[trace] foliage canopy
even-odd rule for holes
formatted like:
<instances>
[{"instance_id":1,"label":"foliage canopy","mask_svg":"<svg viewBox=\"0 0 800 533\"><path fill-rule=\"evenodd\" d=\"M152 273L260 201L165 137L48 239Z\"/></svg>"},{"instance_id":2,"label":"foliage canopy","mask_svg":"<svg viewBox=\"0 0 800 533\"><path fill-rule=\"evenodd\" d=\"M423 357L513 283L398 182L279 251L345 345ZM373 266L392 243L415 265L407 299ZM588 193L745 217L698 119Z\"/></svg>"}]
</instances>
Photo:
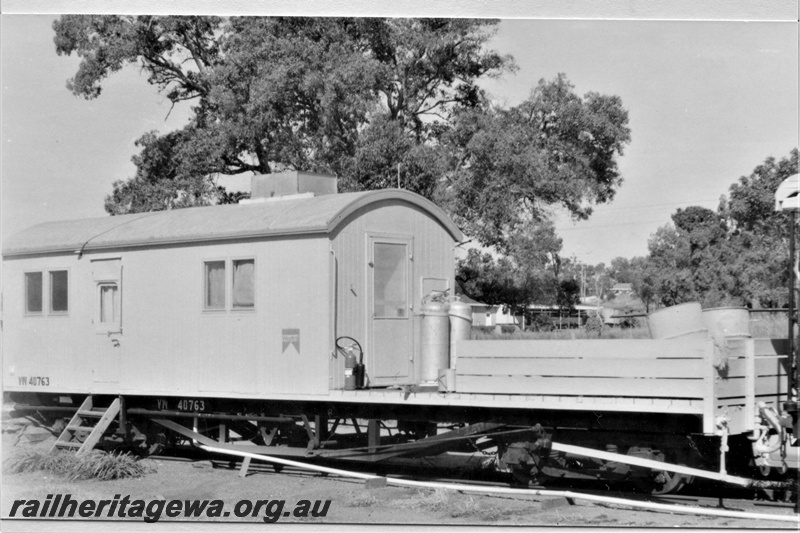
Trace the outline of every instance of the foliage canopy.
<instances>
[{"instance_id":1,"label":"foliage canopy","mask_svg":"<svg viewBox=\"0 0 800 533\"><path fill-rule=\"evenodd\" d=\"M621 182L616 160L630 139L627 113L618 97L590 93L580 97L564 75L538 84L524 102L511 108L494 107L479 82L515 71L513 58L487 48L498 21L478 19L452 19L159 16L105 16L65 15L54 23L56 53L81 57L80 66L67 85L75 95L88 99L100 97L104 80L128 65L138 66L152 85L174 103L192 102L192 118L181 130L163 133L146 131L136 144L142 149L134 159L136 175L116 182L105 206L110 214L177 208L237 199L216 185L215 176L252 172L267 173L287 169L329 172L339 176L342 191L401 186L430 198L450 212L463 229L481 243L507 253L516 235L530 224L545 222L554 206L564 206L576 219L590 216L592 204L610 201Z\"/></svg>"},{"instance_id":2,"label":"foliage canopy","mask_svg":"<svg viewBox=\"0 0 800 533\"><path fill-rule=\"evenodd\" d=\"M799 171L798 149L793 149L788 156L778 160L770 156L749 175L742 177L730 187L728 197L723 196L717 211L697 206L677 210L672 216L672 224L659 228L649 241L649 255L645 258L636 258L628 264L624 275L629 276L637 293L644 302L672 305L689 301L699 301L706 307L729 305L760 307L777 307L786 305L788 300L789 244L789 218L787 214L774 212L774 194L781 182ZM626 260L620 258L614 261L621 267Z\"/></svg>"}]
</instances>

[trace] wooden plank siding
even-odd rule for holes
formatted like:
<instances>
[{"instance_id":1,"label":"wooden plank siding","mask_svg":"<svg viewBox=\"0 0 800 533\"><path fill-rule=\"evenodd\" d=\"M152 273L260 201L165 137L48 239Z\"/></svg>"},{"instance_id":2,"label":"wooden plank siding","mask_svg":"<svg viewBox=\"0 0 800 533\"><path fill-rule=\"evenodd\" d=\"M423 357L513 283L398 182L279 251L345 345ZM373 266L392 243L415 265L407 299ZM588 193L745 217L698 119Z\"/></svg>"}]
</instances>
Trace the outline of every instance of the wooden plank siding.
<instances>
[{"instance_id":1,"label":"wooden plank siding","mask_svg":"<svg viewBox=\"0 0 800 533\"><path fill-rule=\"evenodd\" d=\"M733 434L746 433L754 429L758 413L756 407L759 402L778 407L788 398L788 341L784 339L728 339L729 355L726 368L720 371L715 383L715 416L727 421L729 431Z\"/></svg>"},{"instance_id":2,"label":"wooden plank siding","mask_svg":"<svg viewBox=\"0 0 800 533\"><path fill-rule=\"evenodd\" d=\"M702 379L703 367L703 360L699 358L682 360L678 363L675 359L654 359L650 358L636 359L627 358L616 361L609 359L576 358L572 359L563 358L537 357L535 361L527 360L521 366L519 358L508 358L500 356L495 358L466 358L461 360L458 369L459 374L506 376L520 375L553 377L564 376L581 376L601 378L658 378L666 376L689 379ZM619 365L613 363L622 361Z\"/></svg>"},{"instance_id":3,"label":"wooden plank siding","mask_svg":"<svg viewBox=\"0 0 800 533\"><path fill-rule=\"evenodd\" d=\"M753 378L747 377L737 377L726 379L720 379L716 387L716 396L718 399L741 398L746 398L748 391L751 396L763 396L778 393L782 394L786 393L788 386L787 373L771 375L757 375Z\"/></svg>"},{"instance_id":4,"label":"wooden plank siding","mask_svg":"<svg viewBox=\"0 0 800 533\"><path fill-rule=\"evenodd\" d=\"M680 339L661 340L639 339L634 340L578 340L574 341L522 340L480 340L459 342L456 347L456 392L462 394L503 395L540 398L543 402L559 403L571 397L582 404L612 402L618 406L629 404L632 411L643 402L687 402L702 406L703 431L710 434L718 432L718 419L727 419L729 431L734 434L751 431L756 413L755 404L760 401L774 405L786 398L788 382L787 342L777 339L730 339L726 369L715 368L715 347L711 339Z\"/></svg>"},{"instance_id":5,"label":"wooden plank siding","mask_svg":"<svg viewBox=\"0 0 800 533\"><path fill-rule=\"evenodd\" d=\"M754 370L756 376L786 376L788 371L789 361L788 356L760 356L756 355L753 362ZM747 370L748 364L746 359L743 358L729 361L727 372L724 373L728 379L747 376L748 374Z\"/></svg>"},{"instance_id":6,"label":"wooden plank siding","mask_svg":"<svg viewBox=\"0 0 800 533\"><path fill-rule=\"evenodd\" d=\"M462 358L498 357L527 359L552 358L601 359L695 359L703 357L706 339L673 339L663 340L641 339L566 340L516 340L471 340L457 343L458 365Z\"/></svg>"},{"instance_id":7,"label":"wooden plank siding","mask_svg":"<svg viewBox=\"0 0 800 533\"><path fill-rule=\"evenodd\" d=\"M528 340L495 341L468 341L457 346L456 386L457 392L609 397L695 399L704 396L705 340L640 340L567 341Z\"/></svg>"},{"instance_id":8,"label":"wooden plank siding","mask_svg":"<svg viewBox=\"0 0 800 533\"><path fill-rule=\"evenodd\" d=\"M678 398L698 398L703 392L703 378L697 379L617 378L535 376L526 375L504 376L489 376L459 375L456 381L458 389L465 392L490 393L501 391L511 394L531 394L593 396L599 397Z\"/></svg>"}]
</instances>

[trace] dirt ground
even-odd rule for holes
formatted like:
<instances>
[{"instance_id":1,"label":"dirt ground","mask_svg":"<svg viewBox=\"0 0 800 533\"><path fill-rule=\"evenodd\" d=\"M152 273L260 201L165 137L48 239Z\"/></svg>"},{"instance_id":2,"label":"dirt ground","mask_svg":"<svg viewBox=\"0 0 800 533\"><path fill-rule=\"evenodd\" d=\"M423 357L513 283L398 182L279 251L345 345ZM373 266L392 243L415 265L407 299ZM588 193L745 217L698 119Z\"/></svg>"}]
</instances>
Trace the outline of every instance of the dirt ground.
<instances>
[{"instance_id":1,"label":"dirt ground","mask_svg":"<svg viewBox=\"0 0 800 533\"><path fill-rule=\"evenodd\" d=\"M100 500L129 495L131 500L224 500L226 510L232 510L239 500L286 500L286 509L292 509L299 500L331 500L326 517L312 518L280 517L279 523L354 524L374 524L397 525L415 524L444 525L587 527L620 528L654 528L669 527L798 530L793 524L779 521L711 517L631 509L623 506L594 503L576 499L573 504L561 497L537 496L514 497L464 494L447 490L423 490L393 487L369 487L364 481L310 473L289 469L277 474L269 467L259 467L244 478L239 477L237 468L229 468L227 464L205 460L180 462L163 460L152 461L155 472L141 478L109 481L71 481L43 472L9 474L4 462L22 449L32 447L47 449L55 438L37 428L28 428L23 432L10 420L3 423L2 439L4 464L0 502L3 531L19 531L32 525L30 521L8 518L14 500L46 499L47 495L70 494L73 500ZM793 516L793 509L767 502L735 503L736 510L772 515ZM247 522L264 526L263 515L235 518L232 512L229 517L193 519L194 522ZM178 520L162 517L160 523ZM56 527L56 523L48 523L45 529ZM142 519L127 518L142 525ZM116 532L123 524L115 524Z\"/></svg>"}]
</instances>

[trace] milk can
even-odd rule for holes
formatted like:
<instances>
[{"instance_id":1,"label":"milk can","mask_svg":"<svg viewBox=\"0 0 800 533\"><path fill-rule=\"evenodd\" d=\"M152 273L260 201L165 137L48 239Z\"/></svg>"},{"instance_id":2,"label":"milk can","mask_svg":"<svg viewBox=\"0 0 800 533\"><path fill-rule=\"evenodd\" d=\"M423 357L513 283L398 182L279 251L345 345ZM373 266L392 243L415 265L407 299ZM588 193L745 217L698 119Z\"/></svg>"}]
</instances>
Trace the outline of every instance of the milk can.
<instances>
[{"instance_id":1,"label":"milk can","mask_svg":"<svg viewBox=\"0 0 800 533\"><path fill-rule=\"evenodd\" d=\"M471 306L466 303L461 301L457 295L450 303L449 309L450 331L450 364L454 369L456 365L456 342L461 341L470 340L471 336L472 320L472 311Z\"/></svg>"},{"instance_id":2,"label":"milk can","mask_svg":"<svg viewBox=\"0 0 800 533\"><path fill-rule=\"evenodd\" d=\"M433 382L437 380L440 368L448 369L449 361L449 339L450 327L447 302L442 301L442 293L435 292L423 298L421 312L422 317L421 346L421 382Z\"/></svg>"}]
</instances>

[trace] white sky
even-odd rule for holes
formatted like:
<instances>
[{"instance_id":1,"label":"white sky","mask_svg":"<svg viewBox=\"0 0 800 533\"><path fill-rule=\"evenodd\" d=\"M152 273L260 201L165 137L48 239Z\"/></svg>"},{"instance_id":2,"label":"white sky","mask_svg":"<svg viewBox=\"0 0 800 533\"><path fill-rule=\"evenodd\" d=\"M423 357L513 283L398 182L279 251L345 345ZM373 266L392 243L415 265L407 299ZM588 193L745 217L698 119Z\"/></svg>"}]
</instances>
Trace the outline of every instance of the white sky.
<instances>
[{"instance_id":1,"label":"white sky","mask_svg":"<svg viewBox=\"0 0 800 533\"><path fill-rule=\"evenodd\" d=\"M716 210L721 195L742 175L747 175L768 156L785 157L798 143L798 23L758 22L582 21L504 21L495 46L514 55L521 68L516 75L491 87L494 93L504 95L512 105L527 95L531 85L541 78L551 79L559 72L565 72L580 95L590 91L619 95L629 113L632 141L618 161L624 181L613 203L599 206L590 220L575 224L563 217L556 227L564 239L566 255L575 254L581 261L593 263L621 256L645 255L647 238L678 208L696 204Z\"/></svg>"},{"instance_id":2,"label":"white sky","mask_svg":"<svg viewBox=\"0 0 800 533\"><path fill-rule=\"evenodd\" d=\"M732 183L769 157L784 158L798 143L798 22L502 20L493 47L515 57L520 68L516 74L486 85L495 98L512 106L523 99L540 78L552 79L558 72L565 72L580 94L590 91L619 95L629 112L632 140L619 164L625 181L612 204L599 207L589 221L576 224L562 218L557 226L565 244L564 253L587 263L607 262L615 256L645 255L647 238L679 207L702 205L713 209ZM164 132L181 127L189 115L189 104L170 110L170 102L154 90L134 67L107 78L102 96L90 102L72 96L64 84L77 68L78 60L55 55L51 15L3 15L0 21L0 51L2 62L1 166L2 178L2 236L7 236L39 222L105 215L102 202L116 180L133 176L131 156L138 152L133 141L151 128Z\"/></svg>"}]
</instances>

